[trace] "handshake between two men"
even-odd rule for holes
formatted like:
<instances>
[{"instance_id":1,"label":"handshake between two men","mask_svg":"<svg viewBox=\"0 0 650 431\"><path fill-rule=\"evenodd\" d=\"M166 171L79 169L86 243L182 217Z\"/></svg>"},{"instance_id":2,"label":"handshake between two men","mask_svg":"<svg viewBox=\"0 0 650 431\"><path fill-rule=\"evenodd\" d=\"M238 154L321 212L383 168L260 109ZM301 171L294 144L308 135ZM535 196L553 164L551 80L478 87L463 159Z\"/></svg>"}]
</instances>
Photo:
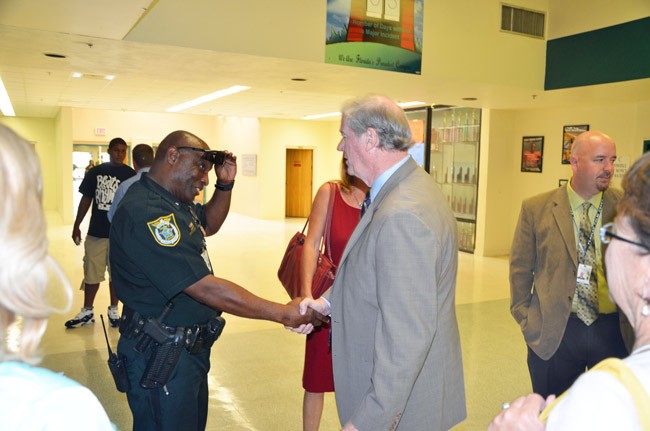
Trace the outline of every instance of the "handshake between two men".
<instances>
[{"instance_id":1,"label":"handshake between two men","mask_svg":"<svg viewBox=\"0 0 650 431\"><path fill-rule=\"evenodd\" d=\"M285 328L297 333L306 335L309 334L318 326L329 321L329 316L331 311L329 303L323 298L314 299L306 297L302 298L297 297L289 303L292 304L299 301L299 313L306 316L309 320L309 322L300 324L299 326L285 325Z\"/></svg>"}]
</instances>

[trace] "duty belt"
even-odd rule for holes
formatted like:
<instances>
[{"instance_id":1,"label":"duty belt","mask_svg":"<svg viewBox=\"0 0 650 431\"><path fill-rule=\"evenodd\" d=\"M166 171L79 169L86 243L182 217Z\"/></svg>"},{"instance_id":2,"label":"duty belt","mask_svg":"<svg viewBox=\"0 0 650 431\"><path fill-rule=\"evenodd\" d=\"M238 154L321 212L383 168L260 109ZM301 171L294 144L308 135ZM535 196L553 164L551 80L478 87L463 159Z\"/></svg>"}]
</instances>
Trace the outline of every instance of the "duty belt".
<instances>
[{"instance_id":1,"label":"duty belt","mask_svg":"<svg viewBox=\"0 0 650 431\"><path fill-rule=\"evenodd\" d=\"M209 349L221 334L226 322L224 318L220 316L215 316L207 322L203 324L196 324L189 327L173 327L160 323L161 328L170 334L176 334L181 331L184 335L184 348L191 354L195 354L200 352L204 349ZM132 339L145 336L144 328L148 318L144 317L137 312L124 305L119 327L119 333L127 339Z\"/></svg>"}]
</instances>

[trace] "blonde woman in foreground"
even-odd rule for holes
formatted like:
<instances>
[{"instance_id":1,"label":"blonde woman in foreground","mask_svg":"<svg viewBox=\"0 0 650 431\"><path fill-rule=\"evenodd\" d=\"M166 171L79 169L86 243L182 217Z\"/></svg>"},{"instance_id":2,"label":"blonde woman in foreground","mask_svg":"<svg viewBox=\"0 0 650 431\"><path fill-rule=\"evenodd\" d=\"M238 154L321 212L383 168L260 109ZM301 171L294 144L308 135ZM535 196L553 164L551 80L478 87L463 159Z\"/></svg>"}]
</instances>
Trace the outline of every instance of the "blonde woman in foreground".
<instances>
[{"instance_id":1,"label":"blonde woman in foreground","mask_svg":"<svg viewBox=\"0 0 650 431\"><path fill-rule=\"evenodd\" d=\"M47 320L52 312L67 312L71 306L72 292L65 275L47 251L46 225L42 205L42 177L38 159L31 145L0 123L0 245L0 328L2 339L0 346L0 428L8 430L61 430L66 429L115 430L102 406L92 392L75 381L49 370L34 366L39 362L38 347L47 325Z\"/></svg>"}]
</instances>

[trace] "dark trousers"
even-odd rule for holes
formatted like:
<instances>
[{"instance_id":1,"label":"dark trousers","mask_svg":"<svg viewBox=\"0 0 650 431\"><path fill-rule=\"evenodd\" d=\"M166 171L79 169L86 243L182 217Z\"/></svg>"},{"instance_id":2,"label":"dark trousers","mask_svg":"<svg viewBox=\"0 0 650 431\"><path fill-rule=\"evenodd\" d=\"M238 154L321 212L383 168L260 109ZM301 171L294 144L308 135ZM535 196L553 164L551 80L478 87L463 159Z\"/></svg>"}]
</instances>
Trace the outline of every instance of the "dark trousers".
<instances>
[{"instance_id":1,"label":"dark trousers","mask_svg":"<svg viewBox=\"0 0 650 431\"><path fill-rule=\"evenodd\" d=\"M549 360L543 360L528 347L528 366L532 383L533 391L545 397L552 394L559 395L568 389L583 372L605 359L611 357L623 358L629 355L620 333L619 313L601 314L593 324L588 326L572 313L568 321L564 336L557 350Z\"/></svg>"},{"instance_id":2,"label":"dark trousers","mask_svg":"<svg viewBox=\"0 0 650 431\"><path fill-rule=\"evenodd\" d=\"M155 389L143 389L139 383L146 367L145 356L132 350L137 340L128 340L121 336L118 345L118 352L126 357L126 367L132 389L127 394L128 403L133 415L133 431L205 431L208 409L208 390L207 375L210 368L210 349L205 349L199 353L190 355L187 351L183 350L178 363L165 388Z\"/></svg>"}]
</instances>

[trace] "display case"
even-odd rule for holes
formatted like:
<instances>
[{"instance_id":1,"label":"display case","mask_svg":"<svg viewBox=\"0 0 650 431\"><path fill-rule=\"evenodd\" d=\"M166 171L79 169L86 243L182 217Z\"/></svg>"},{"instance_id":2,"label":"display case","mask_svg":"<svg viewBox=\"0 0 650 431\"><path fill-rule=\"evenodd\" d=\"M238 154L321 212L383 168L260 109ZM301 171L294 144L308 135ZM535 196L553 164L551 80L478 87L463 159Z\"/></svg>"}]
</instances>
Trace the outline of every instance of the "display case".
<instances>
[{"instance_id":1,"label":"display case","mask_svg":"<svg viewBox=\"0 0 650 431\"><path fill-rule=\"evenodd\" d=\"M459 249L468 252L473 253L475 246L476 216L478 193L480 129L481 117L481 110L475 108L453 107L445 107L432 110L430 140L430 158L429 171L441 188L458 221Z\"/></svg>"},{"instance_id":2,"label":"display case","mask_svg":"<svg viewBox=\"0 0 650 431\"><path fill-rule=\"evenodd\" d=\"M478 199L479 157L481 110L476 108L454 107L445 106L437 108L419 108L406 111L415 144L411 148L409 152L419 165L429 172L439 185L455 215L458 223L458 233L459 249L473 254L475 246L477 199Z\"/></svg>"}]
</instances>

